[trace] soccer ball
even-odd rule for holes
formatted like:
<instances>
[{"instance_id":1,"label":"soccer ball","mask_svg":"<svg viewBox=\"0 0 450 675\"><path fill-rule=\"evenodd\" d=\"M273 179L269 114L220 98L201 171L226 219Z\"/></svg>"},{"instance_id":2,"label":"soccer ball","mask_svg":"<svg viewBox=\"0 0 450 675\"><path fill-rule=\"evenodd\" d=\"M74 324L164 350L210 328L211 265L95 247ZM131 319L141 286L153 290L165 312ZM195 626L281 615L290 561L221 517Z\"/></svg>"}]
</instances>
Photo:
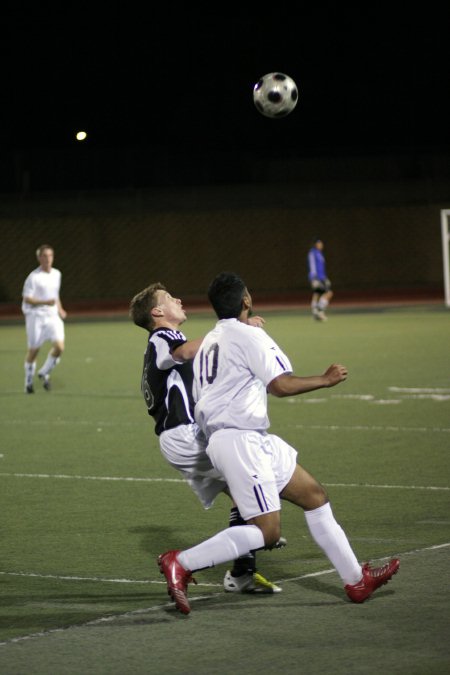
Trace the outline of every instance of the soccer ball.
<instances>
[{"instance_id":1,"label":"soccer ball","mask_svg":"<svg viewBox=\"0 0 450 675\"><path fill-rule=\"evenodd\" d=\"M293 111L298 101L298 90L296 84L292 78L285 74L278 72L275 72L264 75L255 85L253 91L253 97L254 103L258 111L266 117L275 118L284 117Z\"/></svg>"}]
</instances>

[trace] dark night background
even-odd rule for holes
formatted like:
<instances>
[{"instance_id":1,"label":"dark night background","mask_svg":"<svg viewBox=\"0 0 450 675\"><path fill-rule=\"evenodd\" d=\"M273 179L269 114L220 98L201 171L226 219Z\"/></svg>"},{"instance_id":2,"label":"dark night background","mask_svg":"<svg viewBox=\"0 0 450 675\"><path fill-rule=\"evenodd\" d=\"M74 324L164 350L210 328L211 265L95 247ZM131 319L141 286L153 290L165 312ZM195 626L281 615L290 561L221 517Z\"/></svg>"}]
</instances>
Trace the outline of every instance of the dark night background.
<instances>
[{"instance_id":1,"label":"dark night background","mask_svg":"<svg viewBox=\"0 0 450 675\"><path fill-rule=\"evenodd\" d=\"M132 4L100 10L89 4L61 5L56 10L19 3L3 5L3 95L1 134L1 173L4 192L17 190L17 171L34 165L34 185L46 189L78 187L102 187L191 182L247 180L246 169L239 166L243 158L301 158L326 155L404 153L449 153L450 87L448 11L428 5L419 9L370 6L343 7L341 2L275 5L272 11L236 7L199 9L193 5L139 8ZM257 113L252 100L252 86L262 74L276 70L290 74L299 86L300 98L294 113L281 120L270 120ZM81 128L89 134L84 144L75 141L75 132ZM91 160L96 162L96 172L85 170Z\"/></svg>"},{"instance_id":2,"label":"dark night background","mask_svg":"<svg viewBox=\"0 0 450 675\"><path fill-rule=\"evenodd\" d=\"M0 134L0 305L19 309L23 280L35 262L34 249L43 241L51 242L64 277L64 298L67 303L122 304L152 280L159 279L184 299L204 299L209 280L221 269L233 269L242 274L258 298L309 298L305 258L312 236L320 235L326 242L327 258L336 298L397 294L434 297L442 296L441 210L450 208L450 76L448 3L429 3L416 8L406 4L282 3L259 9L245 5L145 4L101 5L83 2L45 6L17 1L0 5L2 96ZM299 86L299 103L286 118L271 120L258 113L253 103L253 85L264 74L274 71L287 72ZM89 136L82 144L74 139L79 129Z\"/></svg>"}]
</instances>

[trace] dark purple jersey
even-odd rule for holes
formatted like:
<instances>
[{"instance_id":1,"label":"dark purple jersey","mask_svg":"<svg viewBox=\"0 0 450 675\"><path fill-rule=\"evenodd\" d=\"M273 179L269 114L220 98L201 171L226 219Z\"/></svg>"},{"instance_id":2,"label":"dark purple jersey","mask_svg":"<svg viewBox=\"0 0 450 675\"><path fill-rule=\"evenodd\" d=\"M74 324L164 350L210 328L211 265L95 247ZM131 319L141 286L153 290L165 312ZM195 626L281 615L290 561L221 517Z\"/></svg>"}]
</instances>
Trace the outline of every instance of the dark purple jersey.
<instances>
[{"instance_id":1,"label":"dark purple jersey","mask_svg":"<svg viewBox=\"0 0 450 675\"><path fill-rule=\"evenodd\" d=\"M145 352L141 388L149 413L155 420L155 432L158 436L164 431L178 426L182 424L190 424L194 423L192 388L193 376L192 361L182 362L176 361L172 354L175 349L186 342L186 338L182 332L168 328L161 327L154 330L150 335L147 348Z\"/></svg>"}]
</instances>

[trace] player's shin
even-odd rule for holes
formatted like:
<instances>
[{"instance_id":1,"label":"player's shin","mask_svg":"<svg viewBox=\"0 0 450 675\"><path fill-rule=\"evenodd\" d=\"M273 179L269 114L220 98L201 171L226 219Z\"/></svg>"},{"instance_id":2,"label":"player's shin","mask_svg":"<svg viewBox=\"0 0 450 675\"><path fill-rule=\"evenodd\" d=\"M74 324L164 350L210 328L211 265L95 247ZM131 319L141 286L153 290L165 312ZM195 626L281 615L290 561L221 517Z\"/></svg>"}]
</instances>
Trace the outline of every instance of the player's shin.
<instances>
[{"instance_id":1,"label":"player's shin","mask_svg":"<svg viewBox=\"0 0 450 675\"><path fill-rule=\"evenodd\" d=\"M256 549L261 548L264 544L264 538L261 530L256 525L240 525L222 531L205 541L196 546L181 552L178 557L179 562L186 570L195 571L213 566L233 560Z\"/></svg>"},{"instance_id":2,"label":"player's shin","mask_svg":"<svg viewBox=\"0 0 450 675\"><path fill-rule=\"evenodd\" d=\"M361 567L352 549L345 533L342 528L335 520L330 504L327 503L316 509L309 511L305 511L305 517L310 531L313 538L324 552L340 576L344 584L356 584L362 577Z\"/></svg>"}]
</instances>

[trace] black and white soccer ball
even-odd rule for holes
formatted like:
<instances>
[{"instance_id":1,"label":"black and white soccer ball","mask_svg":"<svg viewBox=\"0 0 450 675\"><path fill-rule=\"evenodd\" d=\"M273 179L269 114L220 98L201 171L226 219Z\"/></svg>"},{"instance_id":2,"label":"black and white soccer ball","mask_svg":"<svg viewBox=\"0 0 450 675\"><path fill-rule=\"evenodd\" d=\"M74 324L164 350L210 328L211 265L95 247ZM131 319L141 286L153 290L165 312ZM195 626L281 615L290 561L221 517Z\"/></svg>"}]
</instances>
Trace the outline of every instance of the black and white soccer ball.
<instances>
[{"instance_id":1,"label":"black and white soccer ball","mask_svg":"<svg viewBox=\"0 0 450 675\"><path fill-rule=\"evenodd\" d=\"M298 100L298 89L296 84L292 78L285 74L280 72L274 72L263 75L254 86L253 93L253 97L254 103L257 109L262 115L272 118L279 118L284 117L293 111L297 104Z\"/></svg>"}]
</instances>

